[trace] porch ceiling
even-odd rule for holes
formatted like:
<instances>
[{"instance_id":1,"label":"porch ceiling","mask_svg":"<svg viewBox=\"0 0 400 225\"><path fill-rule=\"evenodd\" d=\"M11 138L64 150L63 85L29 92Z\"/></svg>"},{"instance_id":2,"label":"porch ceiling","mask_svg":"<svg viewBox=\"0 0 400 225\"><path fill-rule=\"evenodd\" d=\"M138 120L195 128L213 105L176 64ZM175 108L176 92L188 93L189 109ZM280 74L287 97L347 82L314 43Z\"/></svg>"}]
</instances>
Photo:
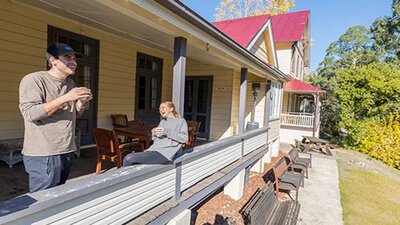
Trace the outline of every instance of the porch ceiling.
<instances>
[{"instance_id":1,"label":"porch ceiling","mask_svg":"<svg viewBox=\"0 0 400 225\"><path fill-rule=\"evenodd\" d=\"M160 17L155 17L144 11L129 1L102 0L96 1L76 1L54 0L40 0L36 1L28 0L12 0L15 2L63 17L84 25L110 33L117 36L122 37L165 52L173 53L174 45L174 38L178 36L184 36L188 37L187 57L193 58L208 64L218 65L230 68L234 68L240 66L225 56L216 57L205 43L201 43L190 34L176 28L172 28L170 23L165 21ZM50 25L52 21L47 21Z\"/></svg>"}]
</instances>

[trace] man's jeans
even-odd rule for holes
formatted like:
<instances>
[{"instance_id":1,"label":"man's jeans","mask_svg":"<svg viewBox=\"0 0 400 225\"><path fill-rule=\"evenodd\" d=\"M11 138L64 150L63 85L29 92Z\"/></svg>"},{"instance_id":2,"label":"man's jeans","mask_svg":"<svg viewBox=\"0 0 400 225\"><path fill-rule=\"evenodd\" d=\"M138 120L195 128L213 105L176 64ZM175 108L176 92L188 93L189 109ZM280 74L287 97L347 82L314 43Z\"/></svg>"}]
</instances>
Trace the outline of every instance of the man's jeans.
<instances>
[{"instance_id":1,"label":"man's jeans","mask_svg":"<svg viewBox=\"0 0 400 225\"><path fill-rule=\"evenodd\" d=\"M45 189L53 187L59 185L64 184L68 178L72 162L74 157L74 152L64 154L51 156L23 156L23 159L26 172L29 174L29 186L30 192L34 192Z\"/></svg>"}]
</instances>

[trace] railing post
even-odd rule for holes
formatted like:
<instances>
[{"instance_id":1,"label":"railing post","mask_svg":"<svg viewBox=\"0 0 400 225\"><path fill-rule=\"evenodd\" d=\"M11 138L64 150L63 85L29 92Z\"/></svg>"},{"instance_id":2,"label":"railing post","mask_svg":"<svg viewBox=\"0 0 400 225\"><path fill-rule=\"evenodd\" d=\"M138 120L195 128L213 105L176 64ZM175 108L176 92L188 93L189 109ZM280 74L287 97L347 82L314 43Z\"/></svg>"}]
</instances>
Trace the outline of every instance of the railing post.
<instances>
[{"instance_id":1,"label":"railing post","mask_svg":"<svg viewBox=\"0 0 400 225\"><path fill-rule=\"evenodd\" d=\"M244 155L244 138L242 138L241 141L241 155L240 159L243 159Z\"/></svg>"},{"instance_id":2,"label":"railing post","mask_svg":"<svg viewBox=\"0 0 400 225\"><path fill-rule=\"evenodd\" d=\"M174 200L175 202L179 202L181 196L181 192L182 174L182 162L177 162L175 165L175 174L176 172L175 181L175 191Z\"/></svg>"}]
</instances>

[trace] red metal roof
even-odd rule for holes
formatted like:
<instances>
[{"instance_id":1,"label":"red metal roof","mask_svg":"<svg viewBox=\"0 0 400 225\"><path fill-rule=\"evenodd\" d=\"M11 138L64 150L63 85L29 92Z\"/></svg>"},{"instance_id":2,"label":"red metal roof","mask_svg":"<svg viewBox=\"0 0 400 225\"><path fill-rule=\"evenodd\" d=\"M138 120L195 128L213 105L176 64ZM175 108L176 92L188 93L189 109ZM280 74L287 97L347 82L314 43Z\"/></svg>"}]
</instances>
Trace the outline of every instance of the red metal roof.
<instances>
[{"instance_id":1,"label":"red metal roof","mask_svg":"<svg viewBox=\"0 0 400 225\"><path fill-rule=\"evenodd\" d=\"M246 48L254 37L268 20L270 17L270 15L261 15L257 16L235 19L216 22L212 22L212 24L235 41L242 46Z\"/></svg>"},{"instance_id":2,"label":"red metal roof","mask_svg":"<svg viewBox=\"0 0 400 225\"><path fill-rule=\"evenodd\" d=\"M309 10L300 11L291 13L281 14L272 16L272 27L274 39L275 42L297 41L301 40L305 27L309 18L310 12Z\"/></svg>"},{"instance_id":3,"label":"red metal roof","mask_svg":"<svg viewBox=\"0 0 400 225\"><path fill-rule=\"evenodd\" d=\"M292 78L290 82L284 83L283 88L285 92L291 92L308 93L324 92L326 92L312 85L299 80L293 77L290 78Z\"/></svg>"}]
</instances>

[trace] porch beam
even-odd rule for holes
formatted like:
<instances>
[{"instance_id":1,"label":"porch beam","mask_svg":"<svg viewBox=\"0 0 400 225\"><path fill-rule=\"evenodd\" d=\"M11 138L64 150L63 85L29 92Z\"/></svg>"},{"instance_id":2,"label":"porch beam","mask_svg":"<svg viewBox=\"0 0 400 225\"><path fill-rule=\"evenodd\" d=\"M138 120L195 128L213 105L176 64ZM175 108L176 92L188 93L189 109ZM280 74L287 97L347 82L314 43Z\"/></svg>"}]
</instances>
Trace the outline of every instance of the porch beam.
<instances>
[{"instance_id":1,"label":"porch beam","mask_svg":"<svg viewBox=\"0 0 400 225\"><path fill-rule=\"evenodd\" d=\"M174 55L173 78L173 85L172 100L175 105L176 111L180 113L183 118L184 110L184 95L185 81L186 61L186 57L187 39L183 37L176 37L174 40Z\"/></svg>"},{"instance_id":2,"label":"porch beam","mask_svg":"<svg viewBox=\"0 0 400 225\"><path fill-rule=\"evenodd\" d=\"M239 112L238 130L238 134L240 135L244 133L245 123L246 104L247 88L247 83L248 69L246 68L241 68L240 87L240 93Z\"/></svg>"}]
</instances>

